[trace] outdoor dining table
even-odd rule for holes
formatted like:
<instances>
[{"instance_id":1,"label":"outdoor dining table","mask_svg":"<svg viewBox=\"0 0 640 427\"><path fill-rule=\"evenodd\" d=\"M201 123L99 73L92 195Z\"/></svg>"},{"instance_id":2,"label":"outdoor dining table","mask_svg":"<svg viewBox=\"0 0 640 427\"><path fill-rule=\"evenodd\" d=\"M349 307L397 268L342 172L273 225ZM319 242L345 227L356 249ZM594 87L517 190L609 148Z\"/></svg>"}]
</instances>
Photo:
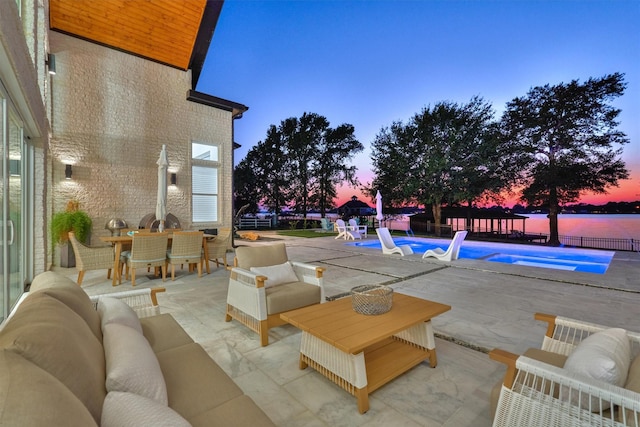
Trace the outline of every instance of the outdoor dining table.
<instances>
[{"instance_id":1,"label":"outdoor dining table","mask_svg":"<svg viewBox=\"0 0 640 427\"><path fill-rule=\"evenodd\" d=\"M121 273L120 268L120 256L124 245L131 245L133 238L133 236L126 234L119 236L103 236L99 238L104 242L111 243L114 247L115 255L114 260L112 285L115 287L120 280ZM215 235L203 234L203 241L204 259L208 260L208 250L207 239L216 237ZM208 263L206 263L206 271L209 275L210 269ZM173 234L169 232L168 238L171 243Z\"/></svg>"}]
</instances>

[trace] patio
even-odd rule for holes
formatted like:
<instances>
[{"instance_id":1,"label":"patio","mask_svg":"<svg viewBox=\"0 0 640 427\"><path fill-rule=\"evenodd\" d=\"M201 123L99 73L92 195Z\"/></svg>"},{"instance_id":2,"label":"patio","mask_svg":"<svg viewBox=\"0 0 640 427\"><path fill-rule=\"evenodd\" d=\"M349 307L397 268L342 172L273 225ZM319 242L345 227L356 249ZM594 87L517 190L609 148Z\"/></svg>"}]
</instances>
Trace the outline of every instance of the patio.
<instances>
[{"instance_id":1,"label":"patio","mask_svg":"<svg viewBox=\"0 0 640 427\"><path fill-rule=\"evenodd\" d=\"M210 355L271 418L277 425L288 426L490 426L489 393L494 384L501 379L504 369L501 364L491 361L483 351L497 347L517 353L539 346L545 330L544 325L533 319L533 312L544 312L640 331L640 253L617 252L608 271L605 275L579 273L468 260L459 260L451 264L421 258L422 253L406 256L384 255L379 251L349 246L328 236L310 239L275 236L261 231L259 235L270 238L253 242L235 241L243 245L264 245L281 238L289 246L289 259L313 263L325 267L325 287L327 295L340 294L359 284L388 284L397 291L451 305L452 310L433 319L439 364L434 370L424 362L370 395L370 410L361 416L355 399L311 369L298 370L299 330L289 325L272 329L269 346L261 348L258 335L234 322L224 323L228 272L221 267L198 279L196 274L179 273L174 282L140 276L135 287L164 286L168 291L158 296L163 312L170 312L196 341L200 342ZM103 271L91 271L84 277L83 288L91 295L130 289L130 281L114 288ZM76 280L76 269L55 269ZM231 262L234 254L227 253Z\"/></svg>"}]
</instances>

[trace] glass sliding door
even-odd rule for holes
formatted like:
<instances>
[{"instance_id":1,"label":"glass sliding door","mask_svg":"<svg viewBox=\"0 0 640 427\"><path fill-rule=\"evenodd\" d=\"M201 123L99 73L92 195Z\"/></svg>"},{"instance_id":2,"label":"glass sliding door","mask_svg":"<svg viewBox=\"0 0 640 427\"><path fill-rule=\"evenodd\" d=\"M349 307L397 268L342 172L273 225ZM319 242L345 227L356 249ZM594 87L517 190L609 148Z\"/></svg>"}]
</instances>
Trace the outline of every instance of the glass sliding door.
<instances>
[{"instance_id":1,"label":"glass sliding door","mask_svg":"<svg viewBox=\"0 0 640 427\"><path fill-rule=\"evenodd\" d=\"M0 243L2 262L0 266L0 274L2 278L2 285L0 292L2 299L2 308L0 312L0 318L4 319L14 304L23 293L25 276L24 249L24 207L26 202L23 196L24 187L23 146L23 125L0 85L0 212Z\"/></svg>"}]
</instances>

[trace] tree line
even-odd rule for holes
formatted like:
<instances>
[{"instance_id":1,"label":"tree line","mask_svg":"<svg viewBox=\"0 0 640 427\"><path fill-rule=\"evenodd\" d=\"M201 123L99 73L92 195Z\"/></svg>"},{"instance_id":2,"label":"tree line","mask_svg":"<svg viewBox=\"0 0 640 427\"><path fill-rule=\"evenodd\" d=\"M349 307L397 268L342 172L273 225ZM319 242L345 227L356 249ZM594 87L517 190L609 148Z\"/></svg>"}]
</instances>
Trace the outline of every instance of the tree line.
<instances>
[{"instance_id":1,"label":"tree line","mask_svg":"<svg viewBox=\"0 0 640 427\"><path fill-rule=\"evenodd\" d=\"M305 113L299 118L293 117L282 121L278 126L272 125L268 129L266 138L250 149L247 155L234 170L235 200L236 207L248 205L247 212L256 212L259 204L267 206L278 215L284 205L305 217L311 208L319 210L323 216L334 206L333 201L337 195L337 185L344 182L354 186L359 185L356 175L357 168L349 163L353 157L364 149L363 145L355 138L353 125L344 123L333 129L326 117L313 113Z\"/></svg>"},{"instance_id":2,"label":"tree line","mask_svg":"<svg viewBox=\"0 0 640 427\"><path fill-rule=\"evenodd\" d=\"M517 196L524 203L548 208L550 225L550 244L559 244L557 216L561 206L578 201L583 192L605 193L620 180L628 178L628 172L621 158L622 146L629 142L625 134L617 129L620 110L611 104L614 99L623 95L626 87L623 74L615 73L599 78L533 87L523 96L508 102L501 117L497 119L490 103L478 96L463 104L444 101L425 107L406 122L397 121L381 129L372 143L371 156L374 180L363 186L363 191L373 199L379 189L386 207L416 204L431 208L436 224L440 223L442 206L471 206L492 201L500 203L504 196ZM331 207L337 184L344 181L356 186L355 168L347 164L364 146L353 137L353 126L344 124L333 130L324 116L305 113L300 119L291 118L269 128L266 139L253 148L235 170L236 203L263 203L278 212L280 206L288 205L305 214L310 207L319 208L323 215Z\"/></svg>"}]
</instances>

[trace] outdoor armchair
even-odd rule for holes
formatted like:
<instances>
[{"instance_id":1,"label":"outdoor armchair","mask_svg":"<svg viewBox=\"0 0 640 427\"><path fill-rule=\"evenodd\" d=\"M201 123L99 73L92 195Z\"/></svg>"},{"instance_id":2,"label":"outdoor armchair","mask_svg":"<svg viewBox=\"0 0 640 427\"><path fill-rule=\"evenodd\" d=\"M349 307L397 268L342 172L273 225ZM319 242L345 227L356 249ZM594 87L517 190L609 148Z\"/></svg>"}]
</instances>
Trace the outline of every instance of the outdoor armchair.
<instances>
[{"instance_id":1,"label":"outdoor armchair","mask_svg":"<svg viewBox=\"0 0 640 427\"><path fill-rule=\"evenodd\" d=\"M491 358L507 365L507 370L503 381L494 387L491 404L495 414L493 426L582 426L586 425L609 426L629 426L640 427L640 333L614 328L562 317L537 313L535 319L549 323L541 349L530 349L521 356L499 349L492 350L489 354Z\"/></svg>"},{"instance_id":2,"label":"outdoor armchair","mask_svg":"<svg viewBox=\"0 0 640 427\"><path fill-rule=\"evenodd\" d=\"M76 260L76 268L78 271L78 276L77 281L78 285L82 284L83 278L86 271L93 270L107 269L107 279L109 279L111 274L111 270L114 264L114 250L112 246L92 247L83 244L77 240L74 233L70 231L69 236L69 240L73 248Z\"/></svg>"},{"instance_id":3,"label":"outdoor armchair","mask_svg":"<svg viewBox=\"0 0 640 427\"><path fill-rule=\"evenodd\" d=\"M132 286L135 286L136 268L145 268L160 267L162 272L162 280L166 279L168 233L164 233L152 233L144 234L140 233L134 234L132 241L131 250L122 252L121 257L121 263L126 266L126 278L128 279L131 270L131 278Z\"/></svg>"},{"instance_id":4,"label":"outdoor armchair","mask_svg":"<svg viewBox=\"0 0 640 427\"><path fill-rule=\"evenodd\" d=\"M260 335L261 346L268 346L268 332L270 328L285 324L279 314L283 312L323 302L325 298L323 284L323 268L299 262L289 261L285 245L279 244L260 246L243 246L236 248L236 254L230 275L227 300L226 322L235 319Z\"/></svg>"},{"instance_id":5,"label":"outdoor armchair","mask_svg":"<svg viewBox=\"0 0 640 427\"><path fill-rule=\"evenodd\" d=\"M198 277L202 277L203 249L203 231L177 231L173 233L171 249L167 251L167 258L168 262L171 266L171 275L172 281L175 280L175 268L176 264L187 264L190 270L193 265L197 265Z\"/></svg>"},{"instance_id":6,"label":"outdoor armchair","mask_svg":"<svg viewBox=\"0 0 640 427\"><path fill-rule=\"evenodd\" d=\"M333 232L334 230L334 224L327 218L324 217L320 219L320 221L322 232Z\"/></svg>"},{"instance_id":7,"label":"outdoor armchair","mask_svg":"<svg viewBox=\"0 0 640 427\"><path fill-rule=\"evenodd\" d=\"M350 230L355 232L359 235L364 235L364 238L367 238L368 225L359 225L357 221L353 218L348 220ZM356 238L360 238L362 237L358 237Z\"/></svg>"}]
</instances>

